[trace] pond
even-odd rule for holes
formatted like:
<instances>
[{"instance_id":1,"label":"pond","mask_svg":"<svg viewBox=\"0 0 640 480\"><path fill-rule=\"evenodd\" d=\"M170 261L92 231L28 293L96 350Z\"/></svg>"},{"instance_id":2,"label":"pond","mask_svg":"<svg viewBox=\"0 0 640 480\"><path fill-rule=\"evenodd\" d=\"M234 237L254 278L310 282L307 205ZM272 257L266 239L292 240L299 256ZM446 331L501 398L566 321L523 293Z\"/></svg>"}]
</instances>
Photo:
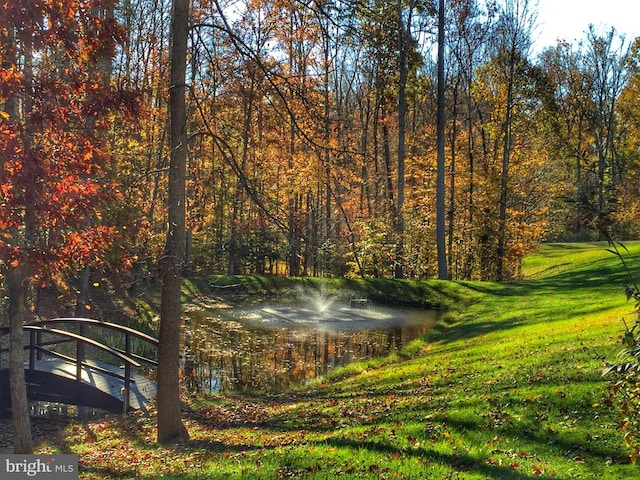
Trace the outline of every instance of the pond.
<instances>
[{"instance_id":1,"label":"pond","mask_svg":"<svg viewBox=\"0 0 640 480\"><path fill-rule=\"evenodd\" d=\"M313 301L290 303L259 304L250 307L218 308L207 310L193 309L187 313L182 331L185 354L183 368L187 385L192 391L223 392L238 392L259 391L280 392L304 384L334 368L353 362L387 354L404 346L427 333L437 320L437 312L429 310L370 305L366 300L342 302L320 298Z\"/></svg>"}]
</instances>

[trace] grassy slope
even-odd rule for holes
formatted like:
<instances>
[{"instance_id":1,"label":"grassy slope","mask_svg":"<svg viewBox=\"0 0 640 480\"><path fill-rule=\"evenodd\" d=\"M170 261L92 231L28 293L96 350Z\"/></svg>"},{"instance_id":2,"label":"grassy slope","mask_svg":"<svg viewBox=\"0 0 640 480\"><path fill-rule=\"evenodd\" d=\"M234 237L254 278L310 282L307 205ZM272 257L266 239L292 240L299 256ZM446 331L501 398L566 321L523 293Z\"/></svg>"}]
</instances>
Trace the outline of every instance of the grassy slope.
<instances>
[{"instance_id":1,"label":"grassy slope","mask_svg":"<svg viewBox=\"0 0 640 480\"><path fill-rule=\"evenodd\" d=\"M618 260L601 245L546 245L524 263L525 282L502 284L474 282L422 282L421 287L455 303L425 344L412 346L413 356L402 355L367 365L360 365L302 391L279 397L217 397L190 401L184 417L193 439L186 447L155 446L152 414L69 427L59 442L41 445L40 450L81 453L82 478L176 478L187 479L304 477L475 479L582 478L632 478L640 475L639 467L630 464L617 425L617 417L607 398L598 355L614 358L622 326L620 318L632 319L632 307L623 295L624 276ZM640 264L640 245L632 244L627 255L632 265Z\"/></svg>"}]
</instances>

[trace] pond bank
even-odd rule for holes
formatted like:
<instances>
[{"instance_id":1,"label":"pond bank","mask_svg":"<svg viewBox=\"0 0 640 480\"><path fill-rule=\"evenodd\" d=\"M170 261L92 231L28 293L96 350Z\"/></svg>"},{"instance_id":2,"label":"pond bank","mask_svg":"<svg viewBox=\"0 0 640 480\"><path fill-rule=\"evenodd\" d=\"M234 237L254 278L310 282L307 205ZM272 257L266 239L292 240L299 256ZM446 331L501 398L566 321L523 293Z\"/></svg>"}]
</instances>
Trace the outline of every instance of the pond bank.
<instances>
[{"instance_id":1,"label":"pond bank","mask_svg":"<svg viewBox=\"0 0 640 480\"><path fill-rule=\"evenodd\" d=\"M215 276L185 279L184 296L211 295L234 303L257 301L265 299L297 297L302 292L314 292L343 299L356 298L363 298L375 304L386 305L398 305L442 310L459 300L452 291L439 289L437 280L354 279L350 278L329 278L266 276L251 276L243 275L237 276L217 275Z\"/></svg>"}]
</instances>

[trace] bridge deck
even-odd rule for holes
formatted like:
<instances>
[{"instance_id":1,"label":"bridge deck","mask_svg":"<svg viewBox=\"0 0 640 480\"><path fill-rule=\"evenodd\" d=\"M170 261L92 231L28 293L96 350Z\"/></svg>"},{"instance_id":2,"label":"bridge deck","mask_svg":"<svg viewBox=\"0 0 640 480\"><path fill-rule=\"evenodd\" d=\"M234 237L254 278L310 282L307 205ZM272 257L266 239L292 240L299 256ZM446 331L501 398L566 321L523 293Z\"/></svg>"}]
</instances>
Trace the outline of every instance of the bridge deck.
<instances>
[{"instance_id":1,"label":"bridge deck","mask_svg":"<svg viewBox=\"0 0 640 480\"><path fill-rule=\"evenodd\" d=\"M120 400L123 400L124 384L124 380L108 374L97 371L88 367L82 367L82 382L90 385L95 388ZM131 383L129 401L129 406L134 409L140 408L146 405L156 394L156 383L141 375L131 372ZM53 374L57 376L64 377L75 380L76 372L76 365L72 363L61 360L40 360L35 362L35 369ZM124 369L108 364L89 360L85 360L85 363L107 370L117 375L124 375Z\"/></svg>"},{"instance_id":2,"label":"bridge deck","mask_svg":"<svg viewBox=\"0 0 640 480\"><path fill-rule=\"evenodd\" d=\"M28 397L33 400L40 400L80 405L117 412L122 412L124 395L124 380L113 375L124 376L124 370L116 366L100 362L85 360L85 363L113 373L114 375L95 370L87 366L82 366L81 382L76 381L76 364L57 359L35 361L35 370L26 369ZM133 409L142 408L156 396L156 383L141 375L131 372L129 407ZM0 387L6 382L8 387L8 370L0 370ZM0 388L0 402L6 404L10 399L1 397L8 396L8 389Z\"/></svg>"}]
</instances>

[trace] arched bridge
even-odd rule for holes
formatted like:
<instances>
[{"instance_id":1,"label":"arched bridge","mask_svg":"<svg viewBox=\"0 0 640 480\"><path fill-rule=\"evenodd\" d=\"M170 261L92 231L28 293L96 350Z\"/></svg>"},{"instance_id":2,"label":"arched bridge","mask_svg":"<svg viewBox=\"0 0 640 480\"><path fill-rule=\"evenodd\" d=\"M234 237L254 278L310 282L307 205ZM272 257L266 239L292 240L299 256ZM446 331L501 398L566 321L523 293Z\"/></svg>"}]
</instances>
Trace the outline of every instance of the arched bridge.
<instances>
[{"instance_id":1,"label":"arched bridge","mask_svg":"<svg viewBox=\"0 0 640 480\"><path fill-rule=\"evenodd\" d=\"M25 365L25 374L27 385L27 395L30 400L36 400L90 407L119 413L143 407L156 396L156 384L141 374L134 372L134 368L158 366L155 360L134 353L135 347L150 347L155 351L158 346L158 340L134 329L117 324L84 318L57 318L23 325L25 340L24 349L28 351L29 360ZM0 408L10 409L10 389L7 362L2 363L2 354L7 352L8 348L0 349L0 368L0 386ZM9 333L9 327L0 327L0 338ZM99 331L102 341L91 338ZM121 348L107 345L104 341L119 344ZM100 360L88 359L88 352Z\"/></svg>"}]
</instances>

